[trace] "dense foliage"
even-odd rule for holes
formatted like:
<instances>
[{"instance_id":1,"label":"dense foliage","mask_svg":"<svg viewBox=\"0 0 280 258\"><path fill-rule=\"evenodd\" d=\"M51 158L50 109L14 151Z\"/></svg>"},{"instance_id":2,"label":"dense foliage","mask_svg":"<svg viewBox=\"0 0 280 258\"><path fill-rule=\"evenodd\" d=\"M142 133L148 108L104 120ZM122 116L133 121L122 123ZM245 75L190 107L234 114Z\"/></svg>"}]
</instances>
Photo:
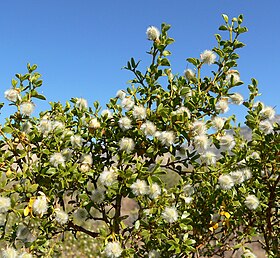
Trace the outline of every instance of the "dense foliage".
<instances>
[{"instance_id":1,"label":"dense foliage","mask_svg":"<svg viewBox=\"0 0 280 258\"><path fill-rule=\"evenodd\" d=\"M200 58L186 59L195 68L186 70L183 75L173 75L168 57L172 53L166 48L175 41L167 35L170 25L163 24L160 31L154 27L147 28L147 37L153 43L150 50L151 64L143 73L139 68L140 64L132 58L125 68L135 75L128 90L120 90L102 112L98 102L89 107L85 99L75 97L65 104L51 103L51 108L36 117L32 116L35 98L46 99L36 91L43 84L36 65L29 65L27 74L16 74L16 79L12 79L12 87L5 92L5 96L17 110L9 117L1 128L0 151L0 228L2 257L54 257L59 250L58 246L68 231L75 236L78 232L82 232L97 240L91 251L98 257L203 257L221 256L241 250L244 257L255 257L248 243L259 242L271 258L279 256L279 185L280 149L279 124L274 123L275 110L254 99L258 96L257 82L254 78L249 86L250 94L245 100L238 92L238 87L244 87L237 70L238 50L245 46L238 38L248 30L242 26L242 15L229 21L227 15L222 15L225 22L219 29L230 36L224 40L221 35L216 34L217 46L201 53ZM251 130L251 139L245 139L235 121L235 116L225 116L230 105L242 105L247 108L246 124ZM213 72L206 77L201 76L203 69L210 64ZM172 184L167 185L167 177L172 178ZM124 207L130 203L129 211Z\"/></svg>"}]
</instances>

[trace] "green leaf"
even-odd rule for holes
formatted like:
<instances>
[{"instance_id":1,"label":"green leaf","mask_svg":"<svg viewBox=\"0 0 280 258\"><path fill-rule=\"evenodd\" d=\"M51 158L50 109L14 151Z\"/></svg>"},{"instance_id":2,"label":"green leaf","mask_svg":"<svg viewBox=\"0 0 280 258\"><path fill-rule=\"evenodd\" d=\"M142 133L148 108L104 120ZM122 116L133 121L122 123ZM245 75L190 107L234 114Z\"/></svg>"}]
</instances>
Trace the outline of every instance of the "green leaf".
<instances>
[{"instance_id":1,"label":"green leaf","mask_svg":"<svg viewBox=\"0 0 280 258\"><path fill-rule=\"evenodd\" d=\"M146 151L148 154L151 153L153 153L154 149L155 148L151 145Z\"/></svg>"},{"instance_id":2,"label":"green leaf","mask_svg":"<svg viewBox=\"0 0 280 258\"><path fill-rule=\"evenodd\" d=\"M35 64L31 67L32 71L33 71L37 69L37 65Z\"/></svg>"},{"instance_id":3,"label":"green leaf","mask_svg":"<svg viewBox=\"0 0 280 258\"><path fill-rule=\"evenodd\" d=\"M241 24L243 21L243 15L242 14L238 16L238 24Z\"/></svg>"},{"instance_id":4,"label":"green leaf","mask_svg":"<svg viewBox=\"0 0 280 258\"><path fill-rule=\"evenodd\" d=\"M253 86L257 87L256 86L258 85L258 81L254 78L251 79Z\"/></svg>"},{"instance_id":5,"label":"green leaf","mask_svg":"<svg viewBox=\"0 0 280 258\"><path fill-rule=\"evenodd\" d=\"M161 113L160 112L163 107L163 104L161 103L160 103L157 108L157 112Z\"/></svg>"},{"instance_id":6,"label":"green leaf","mask_svg":"<svg viewBox=\"0 0 280 258\"><path fill-rule=\"evenodd\" d=\"M136 65L135 66L135 62L133 58L131 58L131 64L134 69Z\"/></svg>"},{"instance_id":7,"label":"green leaf","mask_svg":"<svg viewBox=\"0 0 280 258\"><path fill-rule=\"evenodd\" d=\"M167 50L163 51L162 55L163 53L163 56L167 56L171 55L171 52Z\"/></svg>"},{"instance_id":8,"label":"green leaf","mask_svg":"<svg viewBox=\"0 0 280 258\"><path fill-rule=\"evenodd\" d=\"M239 55L237 53L233 53L231 56L232 57L230 58L234 60L239 59Z\"/></svg>"},{"instance_id":9,"label":"green leaf","mask_svg":"<svg viewBox=\"0 0 280 258\"><path fill-rule=\"evenodd\" d=\"M97 109L99 108L99 102L97 101L96 100L93 104L96 110Z\"/></svg>"},{"instance_id":10,"label":"green leaf","mask_svg":"<svg viewBox=\"0 0 280 258\"><path fill-rule=\"evenodd\" d=\"M166 44L168 45L173 43L176 41L172 38L168 38L167 40L166 38Z\"/></svg>"},{"instance_id":11,"label":"green leaf","mask_svg":"<svg viewBox=\"0 0 280 258\"><path fill-rule=\"evenodd\" d=\"M221 49L215 48L212 50L217 53L220 57L223 57L224 55L224 53Z\"/></svg>"},{"instance_id":12,"label":"green leaf","mask_svg":"<svg viewBox=\"0 0 280 258\"><path fill-rule=\"evenodd\" d=\"M51 152L47 149L43 149L41 152L47 155L51 154L49 153Z\"/></svg>"},{"instance_id":13,"label":"green leaf","mask_svg":"<svg viewBox=\"0 0 280 258\"><path fill-rule=\"evenodd\" d=\"M46 171L46 174L53 175L57 172L56 169L57 168L52 167L50 168Z\"/></svg>"},{"instance_id":14,"label":"green leaf","mask_svg":"<svg viewBox=\"0 0 280 258\"><path fill-rule=\"evenodd\" d=\"M237 32L240 34L247 32L248 32L248 28L246 27L242 27L238 28Z\"/></svg>"},{"instance_id":15,"label":"green leaf","mask_svg":"<svg viewBox=\"0 0 280 258\"><path fill-rule=\"evenodd\" d=\"M38 99L45 100L46 100L45 96L44 96L40 94L35 90L32 90L31 92L31 96Z\"/></svg>"},{"instance_id":16,"label":"green leaf","mask_svg":"<svg viewBox=\"0 0 280 258\"><path fill-rule=\"evenodd\" d=\"M30 73L31 73L35 70L37 69L37 65L35 63L32 67L30 64L30 63L27 64L27 68L29 72Z\"/></svg>"},{"instance_id":17,"label":"green leaf","mask_svg":"<svg viewBox=\"0 0 280 258\"><path fill-rule=\"evenodd\" d=\"M219 43L221 40L221 36L219 34L215 34L216 39Z\"/></svg>"},{"instance_id":18,"label":"green leaf","mask_svg":"<svg viewBox=\"0 0 280 258\"><path fill-rule=\"evenodd\" d=\"M39 81L33 82L34 87L35 86L36 87L40 87L43 83L43 81L41 80L37 80Z\"/></svg>"},{"instance_id":19,"label":"green leaf","mask_svg":"<svg viewBox=\"0 0 280 258\"><path fill-rule=\"evenodd\" d=\"M2 128L2 130L4 133L8 133L9 134L13 132L13 129L10 127L6 126Z\"/></svg>"},{"instance_id":20,"label":"green leaf","mask_svg":"<svg viewBox=\"0 0 280 258\"><path fill-rule=\"evenodd\" d=\"M186 60L190 63L191 63L196 66L198 66L200 62L198 59L194 58L187 58Z\"/></svg>"},{"instance_id":21,"label":"green leaf","mask_svg":"<svg viewBox=\"0 0 280 258\"><path fill-rule=\"evenodd\" d=\"M196 243L196 241L192 239L186 239L185 242L186 245L192 245Z\"/></svg>"},{"instance_id":22,"label":"green leaf","mask_svg":"<svg viewBox=\"0 0 280 258\"><path fill-rule=\"evenodd\" d=\"M230 68L237 66L236 65L236 61L232 60L227 62L226 63L225 65Z\"/></svg>"},{"instance_id":23,"label":"green leaf","mask_svg":"<svg viewBox=\"0 0 280 258\"><path fill-rule=\"evenodd\" d=\"M163 66L170 66L170 63L168 59L167 58L163 58L160 62L160 65Z\"/></svg>"},{"instance_id":24,"label":"green leaf","mask_svg":"<svg viewBox=\"0 0 280 258\"><path fill-rule=\"evenodd\" d=\"M226 14L222 14L222 16L225 22L228 24L228 16Z\"/></svg>"},{"instance_id":25,"label":"green leaf","mask_svg":"<svg viewBox=\"0 0 280 258\"><path fill-rule=\"evenodd\" d=\"M26 80L30 78L30 74L26 74L21 77L21 81L22 81Z\"/></svg>"},{"instance_id":26,"label":"green leaf","mask_svg":"<svg viewBox=\"0 0 280 258\"><path fill-rule=\"evenodd\" d=\"M138 230L140 226L140 221L138 219L135 223L135 225L134 225L136 230Z\"/></svg>"},{"instance_id":27,"label":"green leaf","mask_svg":"<svg viewBox=\"0 0 280 258\"><path fill-rule=\"evenodd\" d=\"M36 94L38 95L34 96L35 98L43 100L46 100L45 96L44 96L40 94Z\"/></svg>"},{"instance_id":28,"label":"green leaf","mask_svg":"<svg viewBox=\"0 0 280 258\"><path fill-rule=\"evenodd\" d=\"M13 79L12 78L12 82L11 82L13 87L17 87L16 86L18 82L17 80Z\"/></svg>"},{"instance_id":29,"label":"green leaf","mask_svg":"<svg viewBox=\"0 0 280 258\"><path fill-rule=\"evenodd\" d=\"M169 24L164 23L161 25L161 29L163 33L167 31L171 28L171 25Z\"/></svg>"},{"instance_id":30,"label":"green leaf","mask_svg":"<svg viewBox=\"0 0 280 258\"><path fill-rule=\"evenodd\" d=\"M151 185L153 184L153 180L152 180L151 176L148 176L147 180L150 186Z\"/></svg>"},{"instance_id":31,"label":"green leaf","mask_svg":"<svg viewBox=\"0 0 280 258\"><path fill-rule=\"evenodd\" d=\"M40 184L32 184L34 185L30 185L28 189L30 193L31 192L32 193L36 191L39 185Z\"/></svg>"},{"instance_id":32,"label":"green leaf","mask_svg":"<svg viewBox=\"0 0 280 258\"><path fill-rule=\"evenodd\" d=\"M241 48L247 45L245 45L245 44L241 42L236 40L234 43L234 47L237 48Z\"/></svg>"},{"instance_id":33,"label":"green leaf","mask_svg":"<svg viewBox=\"0 0 280 258\"><path fill-rule=\"evenodd\" d=\"M187 87L183 87L180 93L181 96L185 96L191 92L191 89Z\"/></svg>"},{"instance_id":34,"label":"green leaf","mask_svg":"<svg viewBox=\"0 0 280 258\"><path fill-rule=\"evenodd\" d=\"M228 27L224 25L221 25L219 28L219 30L224 31L228 30Z\"/></svg>"}]
</instances>

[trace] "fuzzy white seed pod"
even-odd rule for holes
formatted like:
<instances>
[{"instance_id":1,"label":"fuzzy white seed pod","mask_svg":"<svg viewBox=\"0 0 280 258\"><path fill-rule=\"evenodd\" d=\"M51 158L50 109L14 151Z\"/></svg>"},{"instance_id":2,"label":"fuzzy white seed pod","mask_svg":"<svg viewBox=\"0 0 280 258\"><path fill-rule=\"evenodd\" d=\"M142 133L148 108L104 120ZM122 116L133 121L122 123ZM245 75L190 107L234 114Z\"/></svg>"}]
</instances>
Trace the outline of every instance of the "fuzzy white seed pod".
<instances>
[{"instance_id":1,"label":"fuzzy white seed pod","mask_svg":"<svg viewBox=\"0 0 280 258\"><path fill-rule=\"evenodd\" d=\"M223 113L224 113L228 112L229 108L228 103L228 99L226 98L221 98L215 105L216 112L217 111Z\"/></svg>"},{"instance_id":2,"label":"fuzzy white seed pod","mask_svg":"<svg viewBox=\"0 0 280 258\"><path fill-rule=\"evenodd\" d=\"M178 213L176 208L174 207L166 207L163 212L162 215L163 219L169 223L172 223L178 220Z\"/></svg>"},{"instance_id":3,"label":"fuzzy white seed pod","mask_svg":"<svg viewBox=\"0 0 280 258\"><path fill-rule=\"evenodd\" d=\"M194 79L195 78L195 74L193 70L191 69L186 69L184 72L185 76L189 81Z\"/></svg>"},{"instance_id":4,"label":"fuzzy white seed pod","mask_svg":"<svg viewBox=\"0 0 280 258\"><path fill-rule=\"evenodd\" d=\"M158 30L159 29L153 26L149 26L151 27L148 27L146 33L148 40L150 40L154 41L159 40L160 35L160 31Z\"/></svg>"},{"instance_id":5,"label":"fuzzy white seed pod","mask_svg":"<svg viewBox=\"0 0 280 258\"><path fill-rule=\"evenodd\" d=\"M131 128L132 128L131 122L132 123L131 119L126 116L121 118L120 118L118 123L120 127L123 131L125 131Z\"/></svg>"},{"instance_id":6,"label":"fuzzy white seed pod","mask_svg":"<svg viewBox=\"0 0 280 258\"><path fill-rule=\"evenodd\" d=\"M122 100L123 99L126 97L126 94L124 90L118 90L116 94L116 97Z\"/></svg>"},{"instance_id":7,"label":"fuzzy white seed pod","mask_svg":"<svg viewBox=\"0 0 280 258\"><path fill-rule=\"evenodd\" d=\"M4 92L4 95L6 99L10 101L15 102L19 99L20 99L19 90L15 89L11 88L13 89L9 89Z\"/></svg>"},{"instance_id":8,"label":"fuzzy white seed pod","mask_svg":"<svg viewBox=\"0 0 280 258\"><path fill-rule=\"evenodd\" d=\"M273 127L272 123L268 120L263 120L265 121L261 121L259 124L259 128L265 135L270 134L273 132Z\"/></svg>"},{"instance_id":9,"label":"fuzzy white seed pod","mask_svg":"<svg viewBox=\"0 0 280 258\"><path fill-rule=\"evenodd\" d=\"M148 187L147 183L143 180L137 179L136 182L133 183L130 187L134 195L138 196L147 194L148 192Z\"/></svg>"},{"instance_id":10,"label":"fuzzy white seed pod","mask_svg":"<svg viewBox=\"0 0 280 258\"><path fill-rule=\"evenodd\" d=\"M82 98L77 98L76 104L79 110L87 109L88 108L88 104L86 99Z\"/></svg>"},{"instance_id":11,"label":"fuzzy white seed pod","mask_svg":"<svg viewBox=\"0 0 280 258\"><path fill-rule=\"evenodd\" d=\"M244 101L244 99L242 95L238 93L235 93L231 95L230 98L232 103L237 105L241 105Z\"/></svg>"},{"instance_id":12,"label":"fuzzy white seed pod","mask_svg":"<svg viewBox=\"0 0 280 258\"><path fill-rule=\"evenodd\" d=\"M219 179L218 179L220 187L222 187L220 188L224 190L228 190L230 189L234 186L234 182L231 176L227 174L225 175L220 175Z\"/></svg>"},{"instance_id":13,"label":"fuzzy white seed pod","mask_svg":"<svg viewBox=\"0 0 280 258\"><path fill-rule=\"evenodd\" d=\"M33 113L35 105L33 104L35 103L29 102L23 102L20 106L21 113L24 115L29 116Z\"/></svg>"},{"instance_id":14,"label":"fuzzy white seed pod","mask_svg":"<svg viewBox=\"0 0 280 258\"><path fill-rule=\"evenodd\" d=\"M213 64L214 63L216 59L216 54L212 51L210 50L206 50L202 53L201 53L200 57L203 63L205 63L209 65Z\"/></svg>"},{"instance_id":15,"label":"fuzzy white seed pod","mask_svg":"<svg viewBox=\"0 0 280 258\"><path fill-rule=\"evenodd\" d=\"M134 106L133 111L133 113L132 114L135 119L146 119L147 114L146 112L146 108L145 108L142 106Z\"/></svg>"},{"instance_id":16,"label":"fuzzy white seed pod","mask_svg":"<svg viewBox=\"0 0 280 258\"><path fill-rule=\"evenodd\" d=\"M245 200L245 205L246 205L248 209L253 210L257 209L258 205L259 207L259 202L258 198L254 195L248 195Z\"/></svg>"},{"instance_id":17,"label":"fuzzy white seed pod","mask_svg":"<svg viewBox=\"0 0 280 258\"><path fill-rule=\"evenodd\" d=\"M104 252L106 256L106 257L111 258L117 258L121 256L123 249L121 247L120 243L116 241L112 242L109 242L105 247Z\"/></svg>"},{"instance_id":18,"label":"fuzzy white seed pod","mask_svg":"<svg viewBox=\"0 0 280 258\"><path fill-rule=\"evenodd\" d=\"M134 150L135 144L133 140L133 139L125 137L123 137L119 142L120 150L124 151L128 153L130 153Z\"/></svg>"},{"instance_id":19,"label":"fuzzy white seed pod","mask_svg":"<svg viewBox=\"0 0 280 258\"><path fill-rule=\"evenodd\" d=\"M10 209L11 205L11 199L8 197L1 197L0 195L0 213L5 213Z\"/></svg>"}]
</instances>

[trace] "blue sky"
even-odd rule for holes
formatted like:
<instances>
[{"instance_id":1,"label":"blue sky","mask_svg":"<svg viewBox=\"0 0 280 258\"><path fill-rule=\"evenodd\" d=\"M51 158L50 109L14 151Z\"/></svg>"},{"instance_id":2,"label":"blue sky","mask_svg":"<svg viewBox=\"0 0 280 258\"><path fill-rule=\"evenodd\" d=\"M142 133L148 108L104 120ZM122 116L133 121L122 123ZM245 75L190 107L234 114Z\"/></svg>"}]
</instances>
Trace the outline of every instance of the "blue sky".
<instances>
[{"instance_id":1,"label":"blue sky","mask_svg":"<svg viewBox=\"0 0 280 258\"><path fill-rule=\"evenodd\" d=\"M97 99L104 107L109 98L115 96L116 91L128 86L127 81L134 77L127 71L121 69L131 57L143 60L142 69L148 63L149 57L145 52L150 49L151 42L146 39L145 31L150 24L159 27L163 21L172 25L169 35L177 40L170 48L172 53L171 62L173 69L173 73L182 73L187 66L186 57L198 57L203 50L213 48L215 44L214 34L218 33L218 27L223 21L220 14L224 13L231 17L244 13L244 25L249 28L249 32L240 39L248 45L238 53L242 56L237 67L245 84L238 89L246 97L248 84L253 76L258 79L262 95L259 99L268 105L277 106L279 114L280 86L278 77L280 55L279 16L280 2L275 0L260 1L246 0L180 0L176 1L156 0L129 1L125 0L113 1L75 0L50 0L46 1L30 0L12 0L0 2L0 91L0 102L6 102L4 98L4 91L10 87L10 82L15 73L24 73L28 62L38 64L38 70L43 76L44 84L40 89L46 96L48 101L59 101L64 102L72 97L85 97L91 105ZM14 111L14 107L5 106L0 117L1 123L7 115ZM40 101L35 103L37 111L48 108L47 102ZM237 113L240 121L244 115L242 111Z\"/></svg>"}]
</instances>

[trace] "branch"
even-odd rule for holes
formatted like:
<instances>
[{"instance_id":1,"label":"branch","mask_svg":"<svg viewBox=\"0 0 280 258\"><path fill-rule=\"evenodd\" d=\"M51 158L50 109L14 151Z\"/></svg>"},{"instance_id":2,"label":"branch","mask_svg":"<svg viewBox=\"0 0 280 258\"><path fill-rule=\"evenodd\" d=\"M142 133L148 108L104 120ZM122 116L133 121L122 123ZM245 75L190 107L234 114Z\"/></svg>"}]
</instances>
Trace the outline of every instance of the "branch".
<instances>
[{"instance_id":1,"label":"branch","mask_svg":"<svg viewBox=\"0 0 280 258\"><path fill-rule=\"evenodd\" d=\"M68 224L68 228L72 228L76 231L79 231L84 233L94 238L98 237L99 235L99 233L93 232L86 229L80 226L76 225L71 221Z\"/></svg>"}]
</instances>

